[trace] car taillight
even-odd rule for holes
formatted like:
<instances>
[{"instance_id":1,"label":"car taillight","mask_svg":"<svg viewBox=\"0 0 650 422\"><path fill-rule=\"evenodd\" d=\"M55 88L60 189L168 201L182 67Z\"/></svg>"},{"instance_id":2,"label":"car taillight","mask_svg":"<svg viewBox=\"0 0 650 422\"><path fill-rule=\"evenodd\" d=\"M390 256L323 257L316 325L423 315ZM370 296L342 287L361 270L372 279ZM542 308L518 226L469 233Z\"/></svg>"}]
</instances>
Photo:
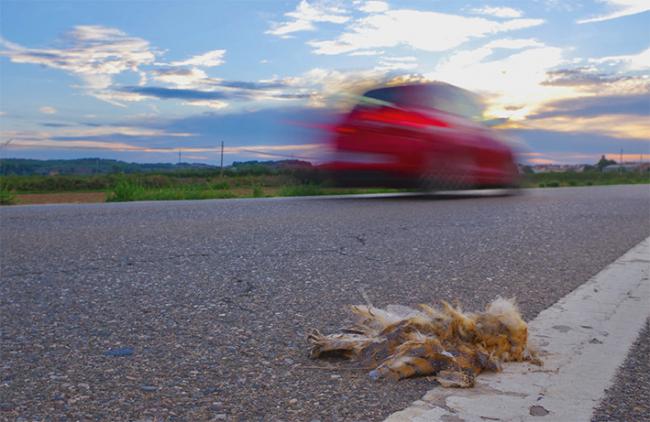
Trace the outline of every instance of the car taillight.
<instances>
[{"instance_id":1,"label":"car taillight","mask_svg":"<svg viewBox=\"0 0 650 422\"><path fill-rule=\"evenodd\" d=\"M414 127L423 128L432 126L441 127L449 127L450 125L446 122L440 119L433 118L419 113L392 108L385 107L381 107L376 109L368 109L358 110L355 117L360 120L379 122Z\"/></svg>"},{"instance_id":2,"label":"car taillight","mask_svg":"<svg viewBox=\"0 0 650 422\"><path fill-rule=\"evenodd\" d=\"M349 134L356 133L357 131L357 129L353 127L349 126L345 126L344 125L340 126L336 126L334 130L339 133L342 134Z\"/></svg>"}]
</instances>

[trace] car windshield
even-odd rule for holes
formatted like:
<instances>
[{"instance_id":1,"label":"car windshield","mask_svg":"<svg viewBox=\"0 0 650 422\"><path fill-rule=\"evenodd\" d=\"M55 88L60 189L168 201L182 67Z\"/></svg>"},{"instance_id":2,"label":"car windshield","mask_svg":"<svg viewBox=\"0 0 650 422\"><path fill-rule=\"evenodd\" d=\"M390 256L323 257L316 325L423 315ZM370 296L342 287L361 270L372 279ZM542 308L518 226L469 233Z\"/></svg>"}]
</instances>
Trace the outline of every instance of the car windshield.
<instances>
[{"instance_id":1,"label":"car windshield","mask_svg":"<svg viewBox=\"0 0 650 422\"><path fill-rule=\"evenodd\" d=\"M394 104L403 107L432 108L470 118L474 120L482 120L482 107L480 102L477 97L469 92L451 85L441 84L421 84L404 86L388 87L371 90L365 93L364 97Z\"/></svg>"}]
</instances>

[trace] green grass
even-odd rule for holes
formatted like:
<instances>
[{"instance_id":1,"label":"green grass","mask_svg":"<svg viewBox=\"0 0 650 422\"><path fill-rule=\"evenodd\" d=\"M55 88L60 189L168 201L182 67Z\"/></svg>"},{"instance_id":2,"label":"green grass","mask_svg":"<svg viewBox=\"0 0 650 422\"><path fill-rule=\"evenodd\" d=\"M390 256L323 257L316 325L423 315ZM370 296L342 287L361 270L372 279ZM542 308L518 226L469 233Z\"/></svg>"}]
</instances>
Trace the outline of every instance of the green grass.
<instances>
[{"instance_id":1,"label":"green grass","mask_svg":"<svg viewBox=\"0 0 650 422\"><path fill-rule=\"evenodd\" d=\"M169 188L165 189L146 190L137 200L190 200L235 198L238 196L230 191L197 189L193 188L186 189L178 188Z\"/></svg>"},{"instance_id":2,"label":"green grass","mask_svg":"<svg viewBox=\"0 0 650 422\"><path fill-rule=\"evenodd\" d=\"M110 193L106 202L142 201L149 200L185 200L206 199L229 198L237 197L237 195L229 191L222 186L216 188L202 185L191 185L157 188L146 188L136 182L125 179L117 183L115 187Z\"/></svg>"},{"instance_id":3,"label":"green grass","mask_svg":"<svg viewBox=\"0 0 650 422\"><path fill-rule=\"evenodd\" d=\"M312 184L305 184L301 185L296 185L282 186L278 192L278 196L315 196L324 194L322 187L320 185Z\"/></svg>"},{"instance_id":4,"label":"green grass","mask_svg":"<svg viewBox=\"0 0 650 422\"><path fill-rule=\"evenodd\" d=\"M218 181L211 184L211 188L215 190L225 190L230 189L230 184L226 181Z\"/></svg>"},{"instance_id":5,"label":"green grass","mask_svg":"<svg viewBox=\"0 0 650 422\"><path fill-rule=\"evenodd\" d=\"M120 175L58 176L0 176L0 205L16 203L16 194L31 193L78 192L101 191L107 192L107 200L111 202L150 200L214 199L221 198L277 196L306 196L404 192L413 190L378 188L343 188L329 187L318 179L311 180L303 174L251 174L235 175L227 173L223 176L208 173L188 172L187 173L161 174L144 173ZM523 177L522 184L523 188L583 186L650 183L650 172L601 173L596 171L578 173L552 173L528 174Z\"/></svg>"}]
</instances>

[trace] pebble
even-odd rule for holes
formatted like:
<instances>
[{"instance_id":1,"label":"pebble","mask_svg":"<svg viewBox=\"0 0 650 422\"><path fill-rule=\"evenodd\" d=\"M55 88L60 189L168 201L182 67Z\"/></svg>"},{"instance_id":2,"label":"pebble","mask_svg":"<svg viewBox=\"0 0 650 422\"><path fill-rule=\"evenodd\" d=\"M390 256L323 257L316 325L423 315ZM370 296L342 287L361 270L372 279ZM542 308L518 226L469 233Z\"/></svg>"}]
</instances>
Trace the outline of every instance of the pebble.
<instances>
[{"instance_id":1,"label":"pebble","mask_svg":"<svg viewBox=\"0 0 650 422\"><path fill-rule=\"evenodd\" d=\"M297 403L298 401L298 400L294 398L290 400L289 399L289 404L292 405Z\"/></svg>"},{"instance_id":2,"label":"pebble","mask_svg":"<svg viewBox=\"0 0 650 422\"><path fill-rule=\"evenodd\" d=\"M155 386L147 385L142 385L141 384L140 389L147 392L153 392L158 390L159 389Z\"/></svg>"},{"instance_id":3,"label":"pebble","mask_svg":"<svg viewBox=\"0 0 650 422\"><path fill-rule=\"evenodd\" d=\"M125 347L121 348L111 349L103 353L107 356L120 357L124 357L133 355L134 351L134 349L129 347Z\"/></svg>"},{"instance_id":4,"label":"pebble","mask_svg":"<svg viewBox=\"0 0 650 422\"><path fill-rule=\"evenodd\" d=\"M542 406L536 405L532 405L529 410L529 414L532 416L545 416L549 414L548 410Z\"/></svg>"}]
</instances>

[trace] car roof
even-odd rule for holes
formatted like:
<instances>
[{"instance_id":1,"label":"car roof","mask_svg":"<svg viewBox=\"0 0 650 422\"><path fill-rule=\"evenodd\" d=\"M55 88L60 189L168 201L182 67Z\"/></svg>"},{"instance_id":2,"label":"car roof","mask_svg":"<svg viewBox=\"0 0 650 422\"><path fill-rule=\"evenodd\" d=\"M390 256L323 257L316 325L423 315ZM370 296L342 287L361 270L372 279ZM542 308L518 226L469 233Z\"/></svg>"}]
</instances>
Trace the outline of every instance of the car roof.
<instances>
[{"instance_id":1,"label":"car roof","mask_svg":"<svg viewBox=\"0 0 650 422\"><path fill-rule=\"evenodd\" d=\"M431 107L459 114L470 116L480 116L483 105L480 97L474 93L453 85L442 82L428 82L426 83L412 83L397 85L388 85L372 89L363 94L364 97L372 102L379 101L398 105L422 107Z\"/></svg>"}]
</instances>

